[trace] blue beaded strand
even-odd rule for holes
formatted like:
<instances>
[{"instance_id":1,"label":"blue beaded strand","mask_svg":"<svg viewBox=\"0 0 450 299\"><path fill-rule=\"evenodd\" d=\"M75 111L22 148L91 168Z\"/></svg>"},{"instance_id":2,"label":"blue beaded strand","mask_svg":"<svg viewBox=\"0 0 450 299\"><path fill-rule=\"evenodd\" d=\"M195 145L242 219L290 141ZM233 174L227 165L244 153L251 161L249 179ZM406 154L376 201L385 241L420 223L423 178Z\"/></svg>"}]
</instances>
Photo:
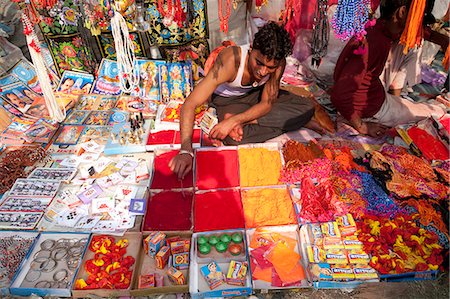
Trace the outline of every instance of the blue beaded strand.
<instances>
[{"instance_id":1,"label":"blue beaded strand","mask_svg":"<svg viewBox=\"0 0 450 299\"><path fill-rule=\"evenodd\" d=\"M339 0L337 8L331 22L335 35L340 39L344 41L348 40L354 36L361 35L365 35L365 26L369 18L370 0Z\"/></svg>"},{"instance_id":2,"label":"blue beaded strand","mask_svg":"<svg viewBox=\"0 0 450 299\"><path fill-rule=\"evenodd\" d=\"M378 216L389 216L391 219L400 213L405 213L405 211L398 206L391 197L388 196L381 186L377 184L372 175L368 173L360 172L355 170L351 172L358 174L357 175L361 178L362 186L361 195L367 202L367 206L366 208L369 214L372 214Z\"/></svg>"}]
</instances>

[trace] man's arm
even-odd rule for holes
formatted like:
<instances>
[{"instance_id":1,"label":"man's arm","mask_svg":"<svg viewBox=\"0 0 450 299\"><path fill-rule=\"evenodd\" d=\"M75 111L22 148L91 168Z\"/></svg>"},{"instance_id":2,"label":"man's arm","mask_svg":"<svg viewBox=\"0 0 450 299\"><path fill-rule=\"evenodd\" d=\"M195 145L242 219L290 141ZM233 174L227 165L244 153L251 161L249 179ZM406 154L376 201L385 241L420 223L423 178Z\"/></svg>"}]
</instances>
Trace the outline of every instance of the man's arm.
<instances>
[{"instance_id":1,"label":"man's arm","mask_svg":"<svg viewBox=\"0 0 450 299\"><path fill-rule=\"evenodd\" d=\"M279 91L281 78L285 68L286 62L284 59L278 67L275 72L271 74L269 80L264 85L261 97L261 101L243 112L224 120L213 128L210 133L210 137L216 139L222 139L226 138L232 129L237 126L256 121L259 118L270 112L273 103L278 97L278 93Z\"/></svg>"},{"instance_id":2,"label":"man's arm","mask_svg":"<svg viewBox=\"0 0 450 299\"><path fill-rule=\"evenodd\" d=\"M180 154L170 161L169 166L178 176L181 180L192 168L192 138L196 107L203 105L209 98L217 87L218 86L223 83L231 80L235 77L237 70L234 57L240 53L236 52L237 47L223 49L217 57L211 70L207 75L194 89L185 101L181 108L180 121L180 129L181 149Z\"/></svg>"}]
</instances>

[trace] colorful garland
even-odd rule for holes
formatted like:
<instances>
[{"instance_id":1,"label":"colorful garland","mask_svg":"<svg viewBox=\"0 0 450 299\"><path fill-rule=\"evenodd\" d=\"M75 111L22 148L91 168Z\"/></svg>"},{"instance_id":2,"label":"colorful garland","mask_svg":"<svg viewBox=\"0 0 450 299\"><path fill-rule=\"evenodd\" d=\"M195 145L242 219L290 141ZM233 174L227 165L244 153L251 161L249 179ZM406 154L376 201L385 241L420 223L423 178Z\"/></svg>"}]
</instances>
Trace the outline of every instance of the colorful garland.
<instances>
[{"instance_id":1,"label":"colorful garland","mask_svg":"<svg viewBox=\"0 0 450 299\"><path fill-rule=\"evenodd\" d=\"M391 220L387 217L368 216L358 223L359 233L358 238L363 244L365 251L373 256L369 264L381 274L394 274L417 271L437 270L443 261L442 248L438 243L438 236L434 233L428 231L417 226L415 222L411 216L400 215Z\"/></svg>"},{"instance_id":2,"label":"colorful garland","mask_svg":"<svg viewBox=\"0 0 450 299\"><path fill-rule=\"evenodd\" d=\"M83 278L79 279L75 282L75 289L126 289L130 286L132 275L132 270L129 269L135 264L135 259L131 256L125 256L127 251L128 241L127 239L122 239L116 242L114 238L109 236L94 236L89 246L89 250L95 253L94 258L87 260L84 267L89 277L85 280Z\"/></svg>"}]
</instances>

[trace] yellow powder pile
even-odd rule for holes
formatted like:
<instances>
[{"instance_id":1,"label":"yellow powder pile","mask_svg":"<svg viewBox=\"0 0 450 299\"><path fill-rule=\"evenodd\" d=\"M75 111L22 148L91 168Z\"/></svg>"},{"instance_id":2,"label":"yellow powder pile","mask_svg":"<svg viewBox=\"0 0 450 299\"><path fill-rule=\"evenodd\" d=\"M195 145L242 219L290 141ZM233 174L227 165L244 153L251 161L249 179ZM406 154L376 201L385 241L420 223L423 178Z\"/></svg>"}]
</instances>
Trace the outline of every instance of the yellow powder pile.
<instances>
[{"instance_id":1,"label":"yellow powder pile","mask_svg":"<svg viewBox=\"0 0 450 299\"><path fill-rule=\"evenodd\" d=\"M252 228L264 226L293 224L297 222L291 198L286 188L266 188L264 189L256 189L242 190L242 202L244 210L245 224L247 228Z\"/></svg>"},{"instance_id":2,"label":"yellow powder pile","mask_svg":"<svg viewBox=\"0 0 450 299\"><path fill-rule=\"evenodd\" d=\"M268 186L280 184L279 179L282 166L281 159L279 151L270 150L265 148L240 148L238 151L239 156L240 174L240 184L242 187L261 186Z\"/></svg>"}]
</instances>

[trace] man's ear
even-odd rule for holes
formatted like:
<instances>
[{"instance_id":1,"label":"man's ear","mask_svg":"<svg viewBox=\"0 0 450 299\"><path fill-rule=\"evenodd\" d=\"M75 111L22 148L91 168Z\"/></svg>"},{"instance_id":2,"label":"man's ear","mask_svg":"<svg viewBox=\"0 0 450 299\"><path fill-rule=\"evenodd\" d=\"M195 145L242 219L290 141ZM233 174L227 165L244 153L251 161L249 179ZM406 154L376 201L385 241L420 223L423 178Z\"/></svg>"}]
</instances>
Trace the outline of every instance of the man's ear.
<instances>
[{"instance_id":1,"label":"man's ear","mask_svg":"<svg viewBox=\"0 0 450 299\"><path fill-rule=\"evenodd\" d=\"M407 7L406 6L402 6L400 7L399 7L394 15L397 19L399 21L406 21L408 13Z\"/></svg>"}]
</instances>

